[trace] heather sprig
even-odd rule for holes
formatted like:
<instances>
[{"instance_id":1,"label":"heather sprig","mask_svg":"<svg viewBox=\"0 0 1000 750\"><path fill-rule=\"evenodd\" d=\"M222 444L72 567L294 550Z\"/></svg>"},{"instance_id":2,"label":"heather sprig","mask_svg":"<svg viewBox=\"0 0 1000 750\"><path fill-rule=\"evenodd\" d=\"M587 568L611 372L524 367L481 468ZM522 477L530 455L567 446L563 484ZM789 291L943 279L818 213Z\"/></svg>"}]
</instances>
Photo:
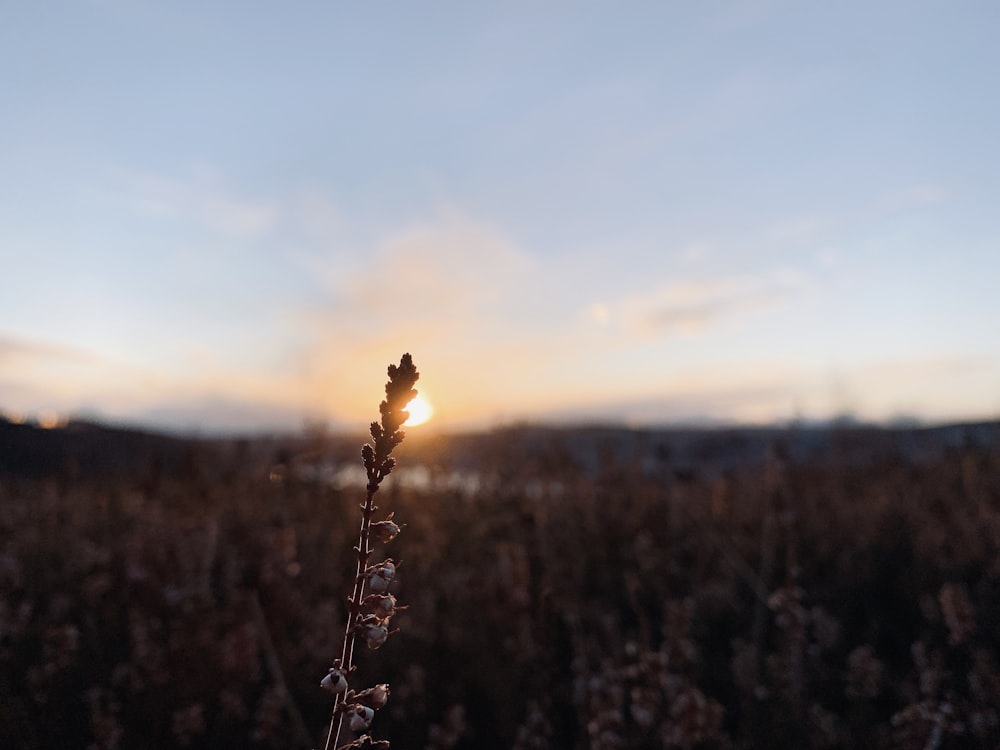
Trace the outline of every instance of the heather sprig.
<instances>
[{"instance_id":1,"label":"heather sprig","mask_svg":"<svg viewBox=\"0 0 1000 750\"><path fill-rule=\"evenodd\" d=\"M406 406L417 394L414 386L419 377L410 354L402 355L399 366L389 365L385 399L380 404L380 420L370 424L371 441L362 446L362 458L367 474L367 496L363 506L357 553L357 566L340 655L321 682L321 686L335 695L331 722L324 749L336 748L345 719L353 732L367 731L376 711L385 706L390 694L389 686L383 683L357 692L350 687L355 643L359 635L370 649L379 649L395 631L389 629L390 619L403 608L388 591L395 577L398 563L389 558L374 564L368 564L372 553L371 543L389 543L402 529L390 513L384 520L373 522L375 512L374 495L396 464L391 452L404 440L405 433L400 429L409 417ZM365 747L387 750L389 743L364 734L340 749Z\"/></svg>"}]
</instances>

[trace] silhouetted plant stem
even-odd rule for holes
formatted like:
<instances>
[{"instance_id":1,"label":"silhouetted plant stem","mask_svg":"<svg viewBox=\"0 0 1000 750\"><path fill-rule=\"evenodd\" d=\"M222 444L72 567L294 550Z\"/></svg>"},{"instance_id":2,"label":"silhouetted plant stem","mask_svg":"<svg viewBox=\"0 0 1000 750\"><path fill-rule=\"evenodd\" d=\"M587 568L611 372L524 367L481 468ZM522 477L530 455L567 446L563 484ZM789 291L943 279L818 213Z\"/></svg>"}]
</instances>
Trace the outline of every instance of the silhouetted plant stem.
<instances>
[{"instance_id":1,"label":"silhouetted plant stem","mask_svg":"<svg viewBox=\"0 0 1000 750\"><path fill-rule=\"evenodd\" d=\"M354 648L358 635L363 633L370 648L378 649L392 632L388 630L389 619L398 609L394 597L384 595L395 573L395 564L391 558L370 567L372 532L374 526L379 543L391 541L400 530L390 514L385 520L373 523L376 507L374 499L383 479L390 474L396 463L390 454L406 435L400 428L409 416L405 407L418 393L413 387L419 376L409 353L402 355L399 366L390 365L388 369L389 380L385 386L386 398L380 405L381 420L370 424L371 442L362 446L362 457L368 478L366 499L362 507L362 516L358 540L356 572L340 654L322 685L335 693L334 705L325 750L338 746L345 716L349 708L357 711L350 727L362 726L366 728L374 710L381 708L388 696L388 685L381 685L360 693L348 688L353 669ZM370 580L378 604L371 605L365 595L366 585ZM372 747L387 748L388 742L367 740ZM375 607L376 612L365 614L366 604ZM349 703L357 698L358 704Z\"/></svg>"},{"instance_id":2,"label":"silhouetted plant stem","mask_svg":"<svg viewBox=\"0 0 1000 750\"><path fill-rule=\"evenodd\" d=\"M361 617L361 604L363 600L365 585L365 573L372 550L369 546L369 533L371 520L377 507L374 503L374 496L378 488L377 484L373 489L369 486L365 503L362 507L363 511L358 545L356 549L358 554L354 588L349 603L349 610L340 660L340 666L349 676L353 669L353 655L357 632L356 625ZM335 748L339 742L344 713L341 708L346 699L346 693L337 693L333 709L333 718L325 747L329 749L332 734Z\"/></svg>"}]
</instances>

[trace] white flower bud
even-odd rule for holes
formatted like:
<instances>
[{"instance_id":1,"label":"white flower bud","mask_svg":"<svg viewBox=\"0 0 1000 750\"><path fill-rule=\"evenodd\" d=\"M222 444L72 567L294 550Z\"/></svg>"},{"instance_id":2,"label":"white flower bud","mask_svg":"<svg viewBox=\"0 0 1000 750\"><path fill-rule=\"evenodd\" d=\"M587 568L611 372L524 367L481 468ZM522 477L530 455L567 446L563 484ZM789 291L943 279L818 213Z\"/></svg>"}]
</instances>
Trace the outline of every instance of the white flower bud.
<instances>
[{"instance_id":1,"label":"white flower bud","mask_svg":"<svg viewBox=\"0 0 1000 750\"><path fill-rule=\"evenodd\" d=\"M388 684L383 683L374 686L355 694L352 694L352 700L362 705L368 706L375 710L383 708L387 703L389 698L390 692Z\"/></svg>"},{"instance_id":2,"label":"white flower bud","mask_svg":"<svg viewBox=\"0 0 1000 750\"><path fill-rule=\"evenodd\" d=\"M392 594L386 595L379 595L372 598L370 602L374 615L380 619L387 619L393 616L396 612L396 599Z\"/></svg>"},{"instance_id":3,"label":"white flower bud","mask_svg":"<svg viewBox=\"0 0 1000 750\"><path fill-rule=\"evenodd\" d=\"M379 709L385 706L388 700L390 692L388 684L382 683L371 688L370 701L373 708Z\"/></svg>"},{"instance_id":4,"label":"white flower bud","mask_svg":"<svg viewBox=\"0 0 1000 750\"><path fill-rule=\"evenodd\" d=\"M388 590L389 586L395 575L396 567L391 561L387 561L378 565L372 570L368 580L368 584L371 590L377 593L384 593Z\"/></svg>"},{"instance_id":5,"label":"white flower bud","mask_svg":"<svg viewBox=\"0 0 1000 750\"><path fill-rule=\"evenodd\" d=\"M366 706L358 705L354 705L350 710L349 726L352 731L357 732L368 728L374 716L374 710Z\"/></svg>"},{"instance_id":6,"label":"white flower bud","mask_svg":"<svg viewBox=\"0 0 1000 750\"><path fill-rule=\"evenodd\" d=\"M399 533L402 528L393 521L391 519L371 524L371 532L376 539L381 543L387 543L393 540Z\"/></svg>"},{"instance_id":7,"label":"white flower bud","mask_svg":"<svg viewBox=\"0 0 1000 750\"><path fill-rule=\"evenodd\" d=\"M380 564L379 569L382 575L390 579L390 580L394 578L396 570L396 566L392 560L387 560Z\"/></svg>"},{"instance_id":8,"label":"white flower bud","mask_svg":"<svg viewBox=\"0 0 1000 750\"><path fill-rule=\"evenodd\" d=\"M321 687L330 692L336 694L341 694L347 691L348 685L345 675L344 670L336 668L331 668L328 673L321 682Z\"/></svg>"},{"instance_id":9,"label":"white flower bud","mask_svg":"<svg viewBox=\"0 0 1000 750\"><path fill-rule=\"evenodd\" d=\"M383 625L372 625L365 626L364 633L368 647L374 650L380 648L386 642L388 635L388 629Z\"/></svg>"}]
</instances>

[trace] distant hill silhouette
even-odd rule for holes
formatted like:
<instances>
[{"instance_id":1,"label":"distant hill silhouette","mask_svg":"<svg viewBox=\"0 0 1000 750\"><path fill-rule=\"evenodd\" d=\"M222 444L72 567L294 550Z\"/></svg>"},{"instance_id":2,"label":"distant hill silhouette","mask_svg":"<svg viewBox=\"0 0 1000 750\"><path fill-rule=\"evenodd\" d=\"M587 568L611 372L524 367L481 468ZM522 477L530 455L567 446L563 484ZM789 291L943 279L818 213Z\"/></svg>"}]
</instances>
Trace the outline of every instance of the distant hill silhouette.
<instances>
[{"instance_id":1,"label":"distant hill silhouette","mask_svg":"<svg viewBox=\"0 0 1000 750\"><path fill-rule=\"evenodd\" d=\"M477 470L512 460L530 472L561 462L591 476L609 462L628 465L644 474L668 472L677 475L715 475L728 471L761 466L772 458L798 463L835 458L848 466L883 461L920 462L957 447L1000 448L1000 421L926 427L829 424L792 427L633 428L610 426L511 426L484 432L427 438L415 432L407 446L412 462L441 463ZM0 419L0 476L81 478L88 477L140 478L163 474L186 476L195 471L213 473L221 464L212 457L232 456L234 448L265 472L274 461L317 449L335 463L355 462L364 435L326 434L319 445L305 436L226 438L184 438L138 429L109 426L87 421L71 421L63 427L50 429Z\"/></svg>"},{"instance_id":2,"label":"distant hill silhouette","mask_svg":"<svg viewBox=\"0 0 1000 750\"><path fill-rule=\"evenodd\" d=\"M0 419L0 474L37 478L61 475L79 476L130 475L156 464L167 470L180 468L190 447L189 441L134 429L117 428L84 421L72 421L62 427L47 430L36 425L15 423Z\"/></svg>"}]
</instances>

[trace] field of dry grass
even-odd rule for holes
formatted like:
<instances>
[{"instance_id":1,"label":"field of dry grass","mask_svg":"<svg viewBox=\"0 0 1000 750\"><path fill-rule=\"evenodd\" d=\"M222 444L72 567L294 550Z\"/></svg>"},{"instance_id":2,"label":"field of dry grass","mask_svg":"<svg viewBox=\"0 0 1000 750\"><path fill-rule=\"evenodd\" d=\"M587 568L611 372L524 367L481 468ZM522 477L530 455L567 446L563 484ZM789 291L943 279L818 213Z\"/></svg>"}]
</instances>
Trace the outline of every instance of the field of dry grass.
<instances>
[{"instance_id":1,"label":"field of dry grass","mask_svg":"<svg viewBox=\"0 0 1000 750\"><path fill-rule=\"evenodd\" d=\"M907 434L861 431L835 435L815 451L798 450L807 436L778 432L756 439L760 457L730 462L734 442L720 433L685 453L694 437L659 446L649 434L510 430L472 440L415 440L399 449L400 464L421 470L384 487L379 501L408 523L392 550L402 561L395 595L410 607L393 621L402 629L376 655L359 654L360 677L392 685L391 703L379 715L379 732L398 748L995 748L1000 739L1000 442L971 439L922 453ZM359 504L365 494L336 468L357 462L359 442L317 435L285 445L252 442L118 441L95 431L60 437L22 426L4 433L0 466L0 746L7 748L317 748L331 701L318 686L342 638Z\"/></svg>"}]
</instances>

